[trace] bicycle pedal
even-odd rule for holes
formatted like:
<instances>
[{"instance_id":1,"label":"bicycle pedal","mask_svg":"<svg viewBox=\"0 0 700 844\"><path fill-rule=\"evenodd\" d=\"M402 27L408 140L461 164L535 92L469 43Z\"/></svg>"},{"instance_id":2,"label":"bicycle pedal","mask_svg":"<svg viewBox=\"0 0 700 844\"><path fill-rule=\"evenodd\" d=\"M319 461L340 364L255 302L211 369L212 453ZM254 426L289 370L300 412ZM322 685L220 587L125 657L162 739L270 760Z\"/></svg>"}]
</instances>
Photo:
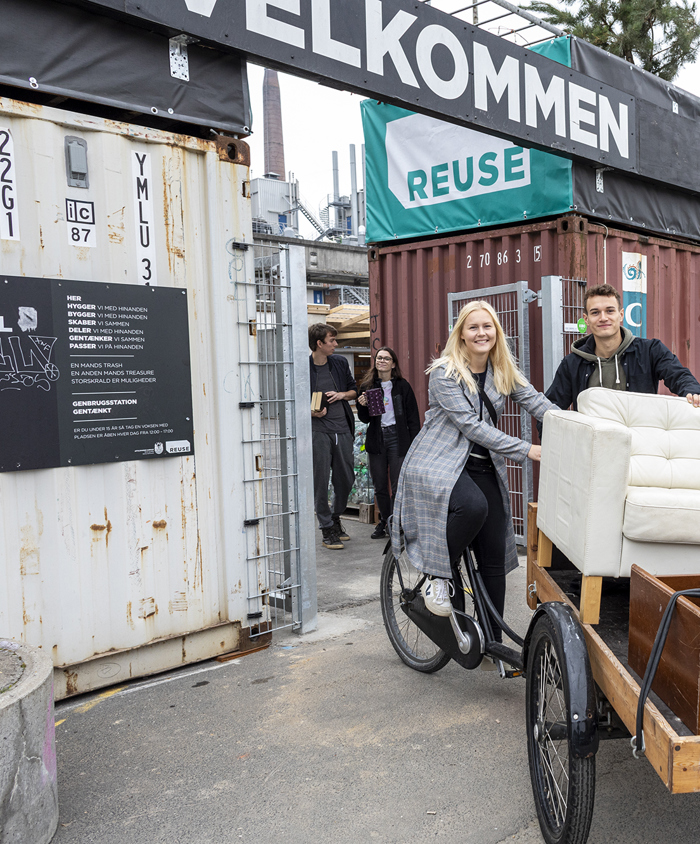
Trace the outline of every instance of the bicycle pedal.
<instances>
[{"instance_id":1,"label":"bicycle pedal","mask_svg":"<svg viewBox=\"0 0 700 844\"><path fill-rule=\"evenodd\" d=\"M511 670L505 671L504 677L507 679L519 677L523 677L525 676L524 672L520 670L515 669Z\"/></svg>"}]
</instances>

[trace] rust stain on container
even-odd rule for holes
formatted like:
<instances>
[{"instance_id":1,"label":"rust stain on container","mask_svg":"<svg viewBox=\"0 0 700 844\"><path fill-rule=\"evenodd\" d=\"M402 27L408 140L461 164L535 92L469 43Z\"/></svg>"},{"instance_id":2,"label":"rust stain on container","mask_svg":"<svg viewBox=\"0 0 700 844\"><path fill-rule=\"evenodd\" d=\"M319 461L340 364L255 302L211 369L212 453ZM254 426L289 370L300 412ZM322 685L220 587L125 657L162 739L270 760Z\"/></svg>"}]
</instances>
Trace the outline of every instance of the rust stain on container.
<instances>
[{"instance_id":1,"label":"rust stain on container","mask_svg":"<svg viewBox=\"0 0 700 844\"><path fill-rule=\"evenodd\" d=\"M66 687L67 697L78 693L78 676L77 672L72 672L68 669L64 669L64 673L66 678Z\"/></svg>"},{"instance_id":2,"label":"rust stain on container","mask_svg":"<svg viewBox=\"0 0 700 844\"><path fill-rule=\"evenodd\" d=\"M110 520L107 520L105 524L99 524L95 523L90 526L91 531L97 535L93 537L93 542L100 538L100 535L104 532L106 546L109 544L109 535L112 530L112 525Z\"/></svg>"},{"instance_id":3,"label":"rust stain on container","mask_svg":"<svg viewBox=\"0 0 700 844\"><path fill-rule=\"evenodd\" d=\"M125 225L124 221L125 211L125 205L113 213L107 216L108 233L108 237L111 242L117 244L123 243L125 238Z\"/></svg>"},{"instance_id":4,"label":"rust stain on container","mask_svg":"<svg viewBox=\"0 0 700 844\"><path fill-rule=\"evenodd\" d=\"M157 615L158 611L158 606L156 603L154 598L150 597L141 600L140 604L139 617L145 619L149 618L152 616Z\"/></svg>"},{"instance_id":5,"label":"rust stain on container","mask_svg":"<svg viewBox=\"0 0 700 844\"><path fill-rule=\"evenodd\" d=\"M188 604L186 592L175 592L174 598L169 602L169 613L187 611L188 609Z\"/></svg>"},{"instance_id":6,"label":"rust stain on container","mask_svg":"<svg viewBox=\"0 0 700 844\"><path fill-rule=\"evenodd\" d=\"M153 521L152 526L156 529L164 529L167 525L167 521L165 520L159 520L157 521Z\"/></svg>"},{"instance_id":7,"label":"rust stain on container","mask_svg":"<svg viewBox=\"0 0 700 844\"><path fill-rule=\"evenodd\" d=\"M20 527L20 576L35 575L39 574L40 566L40 554L38 540L32 524L28 523Z\"/></svg>"}]
</instances>

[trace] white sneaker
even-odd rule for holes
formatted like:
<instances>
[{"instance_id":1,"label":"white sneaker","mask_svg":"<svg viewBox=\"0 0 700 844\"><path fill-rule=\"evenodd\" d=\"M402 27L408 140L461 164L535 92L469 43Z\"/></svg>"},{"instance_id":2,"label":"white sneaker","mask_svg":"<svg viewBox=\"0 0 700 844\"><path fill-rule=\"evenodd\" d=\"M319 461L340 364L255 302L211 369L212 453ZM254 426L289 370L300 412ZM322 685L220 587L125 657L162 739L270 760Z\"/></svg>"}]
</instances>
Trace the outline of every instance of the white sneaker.
<instances>
[{"instance_id":1,"label":"white sneaker","mask_svg":"<svg viewBox=\"0 0 700 844\"><path fill-rule=\"evenodd\" d=\"M446 579L428 576L425 581L421 589L426 608L432 613L439 616L450 616L452 611L450 597L454 592L454 588L452 582Z\"/></svg>"}]
</instances>

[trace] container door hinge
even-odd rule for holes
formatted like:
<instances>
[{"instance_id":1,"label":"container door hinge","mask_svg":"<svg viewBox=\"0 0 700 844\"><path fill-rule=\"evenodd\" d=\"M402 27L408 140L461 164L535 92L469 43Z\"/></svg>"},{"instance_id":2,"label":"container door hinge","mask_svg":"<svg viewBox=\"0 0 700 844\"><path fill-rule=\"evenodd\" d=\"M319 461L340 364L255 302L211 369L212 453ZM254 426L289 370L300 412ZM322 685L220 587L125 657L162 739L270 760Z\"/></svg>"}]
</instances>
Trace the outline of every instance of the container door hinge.
<instances>
[{"instance_id":1,"label":"container door hinge","mask_svg":"<svg viewBox=\"0 0 700 844\"><path fill-rule=\"evenodd\" d=\"M170 74L174 78L189 82L189 70L188 47L190 44L197 43L197 39L187 35L182 34L169 39Z\"/></svg>"}]
</instances>

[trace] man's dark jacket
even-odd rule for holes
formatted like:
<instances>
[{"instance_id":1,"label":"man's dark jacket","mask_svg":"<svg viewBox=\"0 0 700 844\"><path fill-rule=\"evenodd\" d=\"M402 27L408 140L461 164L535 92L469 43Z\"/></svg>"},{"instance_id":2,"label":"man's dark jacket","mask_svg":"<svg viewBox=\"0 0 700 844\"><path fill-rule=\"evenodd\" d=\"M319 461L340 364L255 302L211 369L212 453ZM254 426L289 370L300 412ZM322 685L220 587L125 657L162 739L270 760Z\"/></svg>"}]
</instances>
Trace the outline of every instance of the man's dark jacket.
<instances>
[{"instance_id":1,"label":"man's dark jacket","mask_svg":"<svg viewBox=\"0 0 700 844\"><path fill-rule=\"evenodd\" d=\"M620 356L620 364L625 375L627 391L643 393L657 393L659 380L663 380L666 387L676 395L685 396L689 393L700 394L700 385L692 374L660 340L635 337L632 343ZM554 380L544 395L560 408L567 410L571 404L576 411L578 394L587 389L589 378L595 367L595 362L586 360L573 352L566 356L558 367ZM574 346L590 354L595 354L595 339L593 334L575 341Z\"/></svg>"},{"instance_id":2,"label":"man's dark jacket","mask_svg":"<svg viewBox=\"0 0 700 844\"><path fill-rule=\"evenodd\" d=\"M396 422L397 437L400 457L405 456L413 440L421 429L420 416L416 399L413 391L408 381L403 379L392 379L392 400ZM383 440L381 426L381 416L371 416L367 407L357 403L358 416L361 421L369 424L366 434L365 443L365 449L368 454L381 454L383 449ZM382 382L376 377L372 387L381 388Z\"/></svg>"},{"instance_id":3,"label":"man's dark jacket","mask_svg":"<svg viewBox=\"0 0 700 844\"><path fill-rule=\"evenodd\" d=\"M336 392L347 392L351 390L357 391L357 385L350 371L349 365L346 359L340 355L335 354L327 357L327 363L329 367L329 372L335 386ZM343 409L349 426L350 433L354 436L355 426L355 421L354 414L347 400L342 400ZM311 394L317 391L316 383L317 377L312 353L309 357Z\"/></svg>"}]
</instances>

